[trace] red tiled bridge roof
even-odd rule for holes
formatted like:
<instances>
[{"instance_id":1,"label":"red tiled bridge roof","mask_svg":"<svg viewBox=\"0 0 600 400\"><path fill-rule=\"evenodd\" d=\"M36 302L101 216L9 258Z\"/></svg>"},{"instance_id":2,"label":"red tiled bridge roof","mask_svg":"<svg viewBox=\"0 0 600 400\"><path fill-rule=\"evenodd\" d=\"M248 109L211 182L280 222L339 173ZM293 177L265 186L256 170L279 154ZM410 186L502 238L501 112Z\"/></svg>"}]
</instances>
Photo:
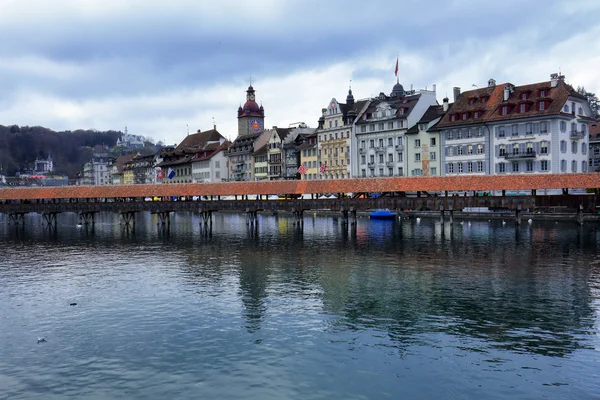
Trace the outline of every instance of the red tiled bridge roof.
<instances>
[{"instance_id":1,"label":"red tiled bridge roof","mask_svg":"<svg viewBox=\"0 0 600 400\"><path fill-rule=\"evenodd\" d=\"M600 188L600 174L590 173L583 174L472 176L373 178L303 181L294 180L288 181L238 182L214 183L135 185L46 187L8 188L0 189L0 200L71 198L102 198L168 196L188 196L201 195L211 196L244 195L262 195L367 192L408 192L425 191L432 192L455 191L527 190L535 189L590 188Z\"/></svg>"}]
</instances>

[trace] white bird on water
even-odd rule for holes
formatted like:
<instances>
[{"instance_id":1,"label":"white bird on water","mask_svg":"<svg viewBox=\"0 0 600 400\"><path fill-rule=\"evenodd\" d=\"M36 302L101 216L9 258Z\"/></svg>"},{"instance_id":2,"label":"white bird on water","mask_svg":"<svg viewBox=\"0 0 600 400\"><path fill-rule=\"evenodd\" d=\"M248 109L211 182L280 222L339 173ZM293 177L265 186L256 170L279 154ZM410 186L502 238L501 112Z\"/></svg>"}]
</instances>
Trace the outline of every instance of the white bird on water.
<instances>
[{"instance_id":1,"label":"white bird on water","mask_svg":"<svg viewBox=\"0 0 600 400\"><path fill-rule=\"evenodd\" d=\"M77 224L76 226L77 228L81 228L82 226L82 224Z\"/></svg>"},{"instance_id":2,"label":"white bird on water","mask_svg":"<svg viewBox=\"0 0 600 400\"><path fill-rule=\"evenodd\" d=\"M502 224L503 225L507 224L506 223L503 219Z\"/></svg>"},{"instance_id":3,"label":"white bird on water","mask_svg":"<svg viewBox=\"0 0 600 400\"><path fill-rule=\"evenodd\" d=\"M532 224L530 223L532 223L532 219L528 219L528 223Z\"/></svg>"},{"instance_id":4,"label":"white bird on water","mask_svg":"<svg viewBox=\"0 0 600 400\"><path fill-rule=\"evenodd\" d=\"M417 222L420 222L421 220L420 216L419 218L418 216L416 219Z\"/></svg>"},{"instance_id":5,"label":"white bird on water","mask_svg":"<svg viewBox=\"0 0 600 400\"><path fill-rule=\"evenodd\" d=\"M37 343L39 343L46 342L46 338L44 337L38 337L37 339Z\"/></svg>"}]
</instances>

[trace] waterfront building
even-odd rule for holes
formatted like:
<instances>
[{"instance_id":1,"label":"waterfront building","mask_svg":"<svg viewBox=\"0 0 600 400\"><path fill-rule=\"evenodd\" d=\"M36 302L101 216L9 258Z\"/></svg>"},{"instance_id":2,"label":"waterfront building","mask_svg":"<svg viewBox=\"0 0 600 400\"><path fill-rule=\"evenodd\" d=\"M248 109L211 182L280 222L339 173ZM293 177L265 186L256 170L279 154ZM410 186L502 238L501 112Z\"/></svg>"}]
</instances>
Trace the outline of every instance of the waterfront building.
<instances>
[{"instance_id":1,"label":"waterfront building","mask_svg":"<svg viewBox=\"0 0 600 400\"><path fill-rule=\"evenodd\" d=\"M305 169L303 174L301 174L301 179L306 180L314 180L319 178L319 168L317 152L317 134L315 131L314 133L307 135L304 139L302 144L298 148L298 153L300 157L300 163Z\"/></svg>"},{"instance_id":2,"label":"waterfront building","mask_svg":"<svg viewBox=\"0 0 600 400\"><path fill-rule=\"evenodd\" d=\"M124 170L131 170L133 177L133 184L150 184L155 182L154 179L155 175L154 168L154 155L142 155L138 154L125 163Z\"/></svg>"},{"instance_id":3,"label":"waterfront building","mask_svg":"<svg viewBox=\"0 0 600 400\"><path fill-rule=\"evenodd\" d=\"M253 153L254 177L256 181L264 180L268 180L268 160L267 145L268 144L264 143Z\"/></svg>"},{"instance_id":4,"label":"waterfront building","mask_svg":"<svg viewBox=\"0 0 600 400\"><path fill-rule=\"evenodd\" d=\"M213 182L228 179L223 168L228 168L226 160L218 155L221 152L227 152L229 143L224 136L217 131L215 126L212 130L202 131L198 130L195 134L187 135L183 141L174 149L161 152L162 161L158 165L162 171L162 183L183 183L202 182L209 181ZM218 171L219 178L216 177ZM212 159L213 155L217 157Z\"/></svg>"},{"instance_id":5,"label":"waterfront building","mask_svg":"<svg viewBox=\"0 0 600 400\"><path fill-rule=\"evenodd\" d=\"M492 78L488 83L488 87L459 94L453 106L438 125L444 150L442 161L445 175L476 174L566 173L587 172L589 142L586 125L590 120L591 110L586 98L564 82L564 76L552 73L550 81L518 86L508 83L497 85Z\"/></svg>"},{"instance_id":6,"label":"waterfront building","mask_svg":"<svg viewBox=\"0 0 600 400\"><path fill-rule=\"evenodd\" d=\"M440 148L439 133L434 127L444 114L444 106L447 111L448 99L444 98L444 105L431 105L417 123L405 132L407 175L412 176L437 176L441 174L440 169ZM392 153L388 154L387 166L393 165Z\"/></svg>"},{"instance_id":7,"label":"waterfront building","mask_svg":"<svg viewBox=\"0 0 600 400\"><path fill-rule=\"evenodd\" d=\"M82 183L84 185L109 185L110 181L109 177L110 173L108 166L110 158L108 153L93 153L91 159L85 163L83 168Z\"/></svg>"},{"instance_id":8,"label":"waterfront building","mask_svg":"<svg viewBox=\"0 0 600 400\"><path fill-rule=\"evenodd\" d=\"M595 121L588 124L589 136L589 166L588 170L591 172L600 172L600 121Z\"/></svg>"},{"instance_id":9,"label":"waterfront building","mask_svg":"<svg viewBox=\"0 0 600 400\"><path fill-rule=\"evenodd\" d=\"M291 128L280 128L275 126L270 131L267 146L268 172L268 180L275 180L282 179L283 175L283 151L282 153L283 142L290 132Z\"/></svg>"},{"instance_id":10,"label":"waterfront building","mask_svg":"<svg viewBox=\"0 0 600 400\"><path fill-rule=\"evenodd\" d=\"M406 141L405 135L408 129L417 123L423 116L430 106L437 105L435 90L413 90L405 91L402 85L397 82L394 86L389 96L383 93L370 100L366 106L359 114L355 124L353 139L354 147L352 170L352 176L359 177L402 176L406 175L407 161L406 152L415 153L415 149L409 149L405 147ZM422 151L419 146L418 152Z\"/></svg>"},{"instance_id":11,"label":"waterfront building","mask_svg":"<svg viewBox=\"0 0 600 400\"><path fill-rule=\"evenodd\" d=\"M247 181L254 180L254 175L253 154L255 150L254 146L254 142L264 130L264 108L256 103L255 92L254 88L250 85L247 90L246 103L238 108L238 135L230 147L227 156L229 160L229 172L230 180L243 181Z\"/></svg>"},{"instance_id":12,"label":"waterfront building","mask_svg":"<svg viewBox=\"0 0 600 400\"><path fill-rule=\"evenodd\" d=\"M358 115L362 112L364 107L368 104L368 100L363 100L355 101L351 88L350 88L346 99L346 103L340 103L334 98L331 99L327 108L323 109L323 124L320 124L317 130L318 138L318 156L320 164L319 172L322 179L328 179L351 178L351 157L352 135L354 123Z\"/></svg>"},{"instance_id":13,"label":"waterfront building","mask_svg":"<svg viewBox=\"0 0 600 400\"><path fill-rule=\"evenodd\" d=\"M308 127L304 122L293 124L289 133L286 137L283 142L284 172L283 178L288 179L302 179L300 175L305 175L309 173L309 171L304 171L304 174L300 174L298 170L301 164L301 154L300 147L307 141L308 137L312 135L316 146L316 137L314 134L317 129ZM317 169L317 151L315 146L314 151L314 164L313 168Z\"/></svg>"},{"instance_id":14,"label":"waterfront building","mask_svg":"<svg viewBox=\"0 0 600 400\"><path fill-rule=\"evenodd\" d=\"M113 185L117 185L124 184L124 180L123 176L124 172L124 167L126 163L133 158L134 154L128 154L126 155L120 155L111 161L108 167L110 173L109 180L109 184ZM133 181L133 174L131 178Z\"/></svg>"}]
</instances>

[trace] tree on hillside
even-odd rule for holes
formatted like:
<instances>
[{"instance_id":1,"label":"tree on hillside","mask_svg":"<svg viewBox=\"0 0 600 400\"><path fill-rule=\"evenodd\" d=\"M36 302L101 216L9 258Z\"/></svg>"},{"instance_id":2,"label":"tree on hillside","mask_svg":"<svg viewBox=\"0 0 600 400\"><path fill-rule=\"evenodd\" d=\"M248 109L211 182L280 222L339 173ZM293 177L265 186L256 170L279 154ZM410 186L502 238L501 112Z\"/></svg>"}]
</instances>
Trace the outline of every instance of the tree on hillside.
<instances>
[{"instance_id":1,"label":"tree on hillside","mask_svg":"<svg viewBox=\"0 0 600 400\"><path fill-rule=\"evenodd\" d=\"M598 119L600 115L599 112L599 102L597 97L594 93L586 91L584 87L582 86L577 88L577 91L588 99L589 104L592 110L592 116L594 119Z\"/></svg>"}]
</instances>

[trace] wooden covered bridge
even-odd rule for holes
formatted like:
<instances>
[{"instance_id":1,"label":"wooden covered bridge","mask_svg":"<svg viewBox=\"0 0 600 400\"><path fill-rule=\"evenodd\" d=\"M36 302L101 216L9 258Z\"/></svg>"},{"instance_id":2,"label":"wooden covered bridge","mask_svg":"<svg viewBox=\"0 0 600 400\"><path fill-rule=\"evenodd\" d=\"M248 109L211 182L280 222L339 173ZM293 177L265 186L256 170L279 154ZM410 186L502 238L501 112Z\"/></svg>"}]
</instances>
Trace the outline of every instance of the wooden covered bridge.
<instances>
[{"instance_id":1,"label":"wooden covered bridge","mask_svg":"<svg viewBox=\"0 0 600 400\"><path fill-rule=\"evenodd\" d=\"M9 215L11 222L23 223L26 213L40 213L49 226L56 225L56 215L65 212L77 212L84 223L92 223L97 212L119 212L127 225L134 223L136 212L149 212L158 214L163 223L168 224L171 212L184 211L200 213L204 224L211 224L211 213L221 211L236 211L248 213L248 223L255 224L258 211L288 211L293 213L297 223L302 225L304 210L327 210L340 212L345 222L356 223L356 210L367 210L385 208L392 210L439 210L442 223L446 214L452 219L453 211L471 207L486 207L494 209L514 210L517 223L522 210L550 207L563 207L577 212L579 221L583 222L583 212L595 212L600 205L600 196L596 194L600 188L600 173L580 174L418 177L341 179L337 180L239 182L181 184L1 188L0 193L0 213Z\"/></svg>"}]
</instances>

